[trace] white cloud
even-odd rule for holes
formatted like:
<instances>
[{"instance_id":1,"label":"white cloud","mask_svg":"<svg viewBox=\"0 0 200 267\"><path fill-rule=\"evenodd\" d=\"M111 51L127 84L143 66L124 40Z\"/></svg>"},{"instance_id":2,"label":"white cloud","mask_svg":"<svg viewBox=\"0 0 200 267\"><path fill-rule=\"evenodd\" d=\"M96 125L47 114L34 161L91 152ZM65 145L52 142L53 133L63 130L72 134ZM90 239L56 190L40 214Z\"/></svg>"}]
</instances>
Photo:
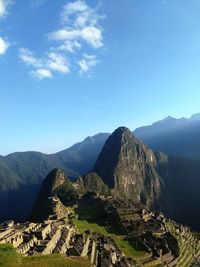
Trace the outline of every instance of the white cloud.
<instances>
[{"instance_id":1,"label":"white cloud","mask_svg":"<svg viewBox=\"0 0 200 267\"><path fill-rule=\"evenodd\" d=\"M64 74L70 73L72 64L79 65L80 69L79 73L85 73L91 70L99 61L94 53L96 53L100 48L104 46L103 41L103 31L99 23L100 19L104 18L104 16L98 14L97 10L88 6L84 0L76 0L68 3L62 8L61 15L61 26L54 31L48 34L48 41L51 43L41 57L37 57L29 50L25 48L21 48L19 54L20 59L27 65L32 67L32 72L34 76L40 79L43 78L49 78L53 76L54 72L58 72ZM90 52L93 55L89 55Z\"/></svg>"},{"instance_id":2,"label":"white cloud","mask_svg":"<svg viewBox=\"0 0 200 267\"><path fill-rule=\"evenodd\" d=\"M50 36L52 40L61 40L59 41L72 40L78 38L79 38L80 32L79 30L73 30L61 29L54 32L50 35Z\"/></svg>"},{"instance_id":3,"label":"white cloud","mask_svg":"<svg viewBox=\"0 0 200 267\"><path fill-rule=\"evenodd\" d=\"M8 9L10 5L15 1L13 0L0 0L0 19L5 17L8 13ZM5 54L9 46L9 44L4 38L0 36L0 55L1 55Z\"/></svg>"},{"instance_id":4,"label":"white cloud","mask_svg":"<svg viewBox=\"0 0 200 267\"><path fill-rule=\"evenodd\" d=\"M88 43L91 44L94 48L98 48L103 46L102 39L102 31L99 29L95 27L85 27L86 28L82 29L82 33L81 31L82 38Z\"/></svg>"},{"instance_id":5,"label":"white cloud","mask_svg":"<svg viewBox=\"0 0 200 267\"><path fill-rule=\"evenodd\" d=\"M13 0L0 0L0 18L6 16L8 14L8 10L9 6L13 3Z\"/></svg>"},{"instance_id":6,"label":"white cloud","mask_svg":"<svg viewBox=\"0 0 200 267\"><path fill-rule=\"evenodd\" d=\"M84 1L78 0L77 1L66 4L63 8L63 10L61 16L63 21L65 22L67 17L70 15L75 14L73 13L82 12L80 13L85 12L90 10L90 9L87 4Z\"/></svg>"},{"instance_id":7,"label":"white cloud","mask_svg":"<svg viewBox=\"0 0 200 267\"><path fill-rule=\"evenodd\" d=\"M30 65L35 67L38 68L42 67L43 64L41 59L36 58L31 51L25 48L20 48L19 52L19 57L26 65Z\"/></svg>"},{"instance_id":8,"label":"white cloud","mask_svg":"<svg viewBox=\"0 0 200 267\"><path fill-rule=\"evenodd\" d=\"M9 46L8 42L6 42L1 36L0 38L0 55L1 55L5 54Z\"/></svg>"},{"instance_id":9,"label":"white cloud","mask_svg":"<svg viewBox=\"0 0 200 267\"><path fill-rule=\"evenodd\" d=\"M41 79L46 78L52 78L53 76L51 72L47 69L37 69L31 72L32 76L41 80Z\"/></svg>"},{"instance_id":10,"label":"white cloud","mask_svg":"<svg viewBox=\"0 0 200 267\"><path fill-rule=\"evenodd\" d=\"M99 61L95 55L93 55L83 54L83 58L82 59L78 61L78 64L80 68L80 73L85 73L89 71L95 66L99 63Z\"/></svg>"},{"instance_id":11,"label":"white cloud","mask_svg":"<svg viewBox=\"0 0 200 267\"><path fill-rule=\"evenodd\" d=\"M65 57L58 53L53 52L49 52L46 56L42 58L38 58L29 50L25 48L20 48L19 53L19 58L27 65L32 67L33 69L31 72L32 76L33 76L40 79L47 78L51 78L53 77L52 72L57 72L61 73L66 74L70 72L70 65L68 61L67 61Z\"/></svg>"},{"instance_id":12,"label":"white cloud","mask_svg":"<svg viewBox=\"0 0 200 267\"><path fill-rule=\"evenodd\" d=\"M61 19L63 26L50 34L50 39L53 40L64 42L68 41L72 41L85 42L90 45L95 49L99 48L103 46L103 40L102 29L99 24L99 20L106 17L98 14L96 10L91 8L83 1L79 0L71 3L66 4L63 8L61 15Z\"/></svg>"},{"instance_id":13,"label":"white cloud","mask_svg":"<svg viewBox=\"0 0 200 267\"><path fill-rule=\"evenodd\" d=\"M62 29L55 32L51 34L51 38L55 40L63 41L68 42L66 41L72 40L76 41L81 39L89 44L94 48L99 48L103 46L102 37L102 33L100 29L90 26L92 27L86 27L80 30L72 30Z\"/></svg>"},{"instance_id":14,"label":"white cloud","mask_svg":"<svg viewBox=\"0 0 200 267\"><path fill-rule=\"evenodd\" d=\"M0 0L0 17L3 17L5 15L6 11L6 9L5 4L3 0Z\"/></svg>"},{"instance_id":15,"label":"white cloud","mask_svg":"<svg viewBox=\"0 0 200 267\"><path fill-rule=\"evenodd\" d=\"M78 41L75 40L75 41L68 40L66 41L62 44L60 46L59 45L57 49L60 50L68 52L74 53L76 49L81 49L82 46L81 45Z\"/></svg>"},{"instance_id":16,"label":"white cloud","mask_svg":"<svg viewBox=\"0 0 200 267\"><path fill-rule=\"evenodd\" d=\"M49 52L47 63L47 68L48 66L51 70L61 72L59 73L63 73L65 74L70 72L70 68L69 63L65 58L65 57L57 53L51 52L50 54Z\"/></svg>"}]
</instances>

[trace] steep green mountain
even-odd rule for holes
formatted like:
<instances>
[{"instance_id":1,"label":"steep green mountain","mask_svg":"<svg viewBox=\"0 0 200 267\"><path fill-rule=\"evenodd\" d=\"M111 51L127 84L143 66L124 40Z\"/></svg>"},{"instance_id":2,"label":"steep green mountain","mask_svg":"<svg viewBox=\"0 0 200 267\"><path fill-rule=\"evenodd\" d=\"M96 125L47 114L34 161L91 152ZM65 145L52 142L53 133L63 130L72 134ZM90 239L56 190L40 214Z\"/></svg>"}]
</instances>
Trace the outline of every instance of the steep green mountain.
<instances>
[{"instance_id":1,"label":"steep green mountain","mask_svg":"<svg viewBox=\"0 0 200 267\"><path fill-rule=\"evenodd\" d=\"M64 172L58 169L53 169L47 176L44 180L39 191L30 219L33 221L41 221L48 218L48 216L53 215L57 217L61 216L65 213L65 209L63 205L69 205L73 200L77 198L77 196L76 192L73 187L71 182L68 177L65 176Z\"/></svg>"},{"instance_id":2,"label":"steep green mountain","mask_svg":"<svg viewBox=\"0 0 200 267\"><path fill-rule=\"evenodd\" d=\"M132 199L137 202L141 201L149 207L153 207L159 198L162 188L162 182L156 169L157 161L154 152L149 149L142 143L134 137L129 129L124 127L120 127L108 138L98 158L94 167L94 171L103 179L104 183L108 185L115 193L125 198Z\"/></svg>"},{"instance_id":3,"label":"steep green mountain","mask_svg":"<svg viewBox=\"0 0 200 267\"><path fill-rule=\"evenodd\" d=\"M109 134L101 133L92 137L88 137L83 141L74 145L71 147L55 154L49 155L37 152L24 152L14 153L4 157L0 156L0 221L8 219L22 220L26 219L29 215L43 179L52 169L57 168L62 169L71 179L84 174L91 170L98 155L103 145Z\"/></svg>"},{"instance_id":4,"label":"steep green mountain","mask_svg":"<svg viewBox=\"0 0 200 267\"><path fill-rule=\"evenodd\" d=\"M90 172L82 178L83 177L78 177L76 181L75 181L73 185L76 190L81 194L83 194L89 192L94 192L101 195L108 195L111 193L109 188L102 180L100 176L93 172Z\"/></svg>"},{"instance_id":5,"label":"steep green mountain","mask_svg":"<svg viewBox=\"0 0 200 267\"><path fill-rule=\"evenodd\" d=\"M113 194L127 199L131 199L135 202L141 202L148 207L162 212L167 216L183 224L187 224L194 229L200 230L200 209L199 204L200 196L199 192L200 184L200 163L194 160L177 157L169 157L159 152L155 152L150 149L132 135L128 128L120 127L108 138L97 160L93 170L101 177L105 184L112 189Z\"/></svg>"},{"instance_id":6,"label":"steep green mountain","mask_svg":"<svg viewBox=\"0 0 200 267\"><path fill-rule=\"evenodd\" d=\"M168 117L163 120L156 122L151 125L139 128L134 131L134 135L141 140L152 149L164 152L168 155L177 156L187 157L196 159L200 161L200 114L194 114L191 118L187 119L186 118L176 119L172 117Z\"/></svg>"}]
</instances>

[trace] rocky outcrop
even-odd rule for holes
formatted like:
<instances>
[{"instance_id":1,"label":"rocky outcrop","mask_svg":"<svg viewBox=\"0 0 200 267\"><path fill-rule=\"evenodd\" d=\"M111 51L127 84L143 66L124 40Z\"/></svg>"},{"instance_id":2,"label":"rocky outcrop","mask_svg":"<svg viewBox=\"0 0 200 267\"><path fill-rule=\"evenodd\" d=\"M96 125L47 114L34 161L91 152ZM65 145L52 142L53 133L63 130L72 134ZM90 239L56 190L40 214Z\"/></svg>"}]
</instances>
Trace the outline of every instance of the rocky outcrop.
<instances>
[{"instance_id":1,"label":"rocky outcrop","mask_svg":"<svg viewBox=\"0 0 200 267\"><path fill-rule=\"evenodd\" d=\"M110 194L110 190L109 188L102 180L97 174L92 172L93 173L88 173L84 178L84 187L86 192L93 192L97 193L101 195L108 195Z\"/></svg>"},{"instance_id":2,"label":"rocky outcrop","mask_svg":"<svg viewBox=\"0 0 200 267\"><path fill-rule=\"evenodd\" d=\"M124 127L120 127L108 138L97 160L93 170L101 177L103 181L111 190L114 195L126 199L130 199L136 202L141 202L148 207L162 212L168 217L178 222L189 226L196 230L199 230L200 214L199 198L200 174L200 163L194 160L177 157L168 156L160 152L156 152L150 149L139 140L133 136L129 129Z\"/></svg>"},{"instance_id":3,"label":"rocky outcrop","mask_svg":"<svg viewBox=\"0 0 200 267\"><path fill-rule=\"evenodd\" d=\"M110 194L110 190L109 188L96 173L92 172L84 176L83 178L79 176L73 184L73 186L80 195L84 194L88 192L94 192L101 195L108 195Z\"/></svg>"},{"instance_id":4,"label":"rocky outcrop","mask_svg":"<svg viewBox=\"0 0 200 267\"><path fill-rule=\"evenodd\" d=\"M141 201L149 207L153 207L156 202L159 198L162 189L161 180L156 169L157 163L156 157L153 151L149 149L142 143L134 137L129 129L124 127L120 127L108 138L99 156L95 165L94 170L111 189L115 194L125 198L131 199L137 202Z\"/></svg>"},{"instance_id":5,"label":"rocky outcrop","mask_svg":"<svg viewBox=\"0 0 200 267\"><path fill-rule=\"evenodd\" d=\"M73 187L71 181L65 176L64 172L58 169L53 169L47 176L44 180L40 190L33 210L30 219L33 221L41 221L48 218L50 214L51 216L53 213L56 217L60 217L65 212L65 208L64 205L68 205L72 203L76 198L77 196L76 192Z\"/></svg>"}]
</instances>

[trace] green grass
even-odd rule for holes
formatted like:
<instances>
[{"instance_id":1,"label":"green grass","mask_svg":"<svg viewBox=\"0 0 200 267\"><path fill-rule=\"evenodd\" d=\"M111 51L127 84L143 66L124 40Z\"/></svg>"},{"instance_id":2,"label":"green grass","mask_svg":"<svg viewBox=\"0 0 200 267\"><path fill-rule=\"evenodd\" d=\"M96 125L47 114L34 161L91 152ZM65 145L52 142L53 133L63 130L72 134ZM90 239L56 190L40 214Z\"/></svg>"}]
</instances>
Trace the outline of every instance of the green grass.
<instances>
[{"instance_id":1,"label":"green grass","mask_svg":"<svg viewBox=\"0 0 200 267\"><path fill-rule=\"evenodd\" d=\"M78 266L85 267L89 267L92 265L88 261L80 257L74 258L69 258L62 254L39 255L38 256L24 257L16 252L16 251L11 245L7 244L3 245L0 245L0 267L80 267Z\"/></svg>"},{"instance_id":2,"label":"green grass","mask_svg":"<svg viewBox=\"0 0 200 267\"><path fill-rule=\"evenodd\" d=\"M13 266L10 264L14 263L14 264L20 260L20 258L16 251L13 247L12 245L8 244L2 244L4 245L0 245L0 266Z\"/></svg>"},{"instance_id":3,"label":"green grass","mask_svg":"<svg viewBox=\"0 0 200 267\"><path fill-rule=\"evenodd\" d=\"M131 245L129 241L124 240L124 236L120 235L113 234L110 227L105 226L101 226L95 223L91 223L86 220L80 220L77 218L73 218L72 220L77 229L80 233L84 233L86 230L90 230L90 232L95 232L105 236L111 236L114 240L119 248L124 254L126 257L137 258L145 255L146 254L144 251L140 251L136 249Z\"/></svg>"},{"instance_id":4,"label":"green grass","mask_svg":"<svg viewBox=\"0 0 200 267\"><path fill-rule=\"evenodd\" d=\"M96 232L103 235L108 236L109 234L104 226L99 226L98 224L94 223L90 223L86 220L80 220L76 218L73 218L72 220L74 224L80 233L84 233L86 230L90 230L92 232Z\"/></svg>"},{"instance_id":5,"label":"green grass","mask_svg":"<svg viewBox=\"0 0 200 267\"><path fill-rule=\"evenodd\" d=\"M104 211L103 205L102 205L101 201L97 200L90 202L88 199L88 202L80 202L77 209L75 211L76 217L72 219L73 222L77 229L80 233L84 233L86 230L90 230L90 232L95 232L105 236L111 236L119 248L127 258L128 257L135 259L145 256L147 253L136 247L135 245L124 239L125 236L116 219L110 218L107 215ZM105 225L105 221L108 223Z\"/></svg>"},{"instance_id":6,"label":"green grass","mask_svg":"<svg viewBox=\"0 0 200 267\"><path fill-rule=\"evenodd\" d=\"M131 245L129 241L123 239L123 236L112 235L112 237L116 243L117 245L123 252L126 257L137 258L144 256L146 253L147 252L141 251L140 251L136 249Z\"/></svg>"}]
</instances>

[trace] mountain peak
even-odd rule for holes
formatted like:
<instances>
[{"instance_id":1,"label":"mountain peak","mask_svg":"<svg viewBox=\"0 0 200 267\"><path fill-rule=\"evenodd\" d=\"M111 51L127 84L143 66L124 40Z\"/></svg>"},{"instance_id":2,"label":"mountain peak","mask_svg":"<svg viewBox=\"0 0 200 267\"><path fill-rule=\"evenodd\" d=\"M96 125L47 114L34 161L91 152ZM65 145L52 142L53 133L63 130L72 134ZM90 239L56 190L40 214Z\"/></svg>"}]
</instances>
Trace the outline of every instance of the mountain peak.
<instances>
[{"instance_id":1,"label":"mountain peak","mask_svg":"<svg viewBox=\"0 0 200 267\"><path fill-rule=\"evenodd\" d=\"M63 171L55 168L47 175L42 184L36 200L35 205L32 211L31 218L31 220L36 221L40 221L48 218L49 215L52 214L52 209L55 205L53 203L55 199L60 200L55 202L59 204L58 210L57 207L53 212L57 213L58 217L59 215L59 210L63 213L62 203L64 204L66 198L69 198L68 195L71 197L72 193L73 195L73 190L71 182L68 177L66 177ZM62 199L64 195L65 199Z\"/></svg>"},{"instance_id":2,"label":"mountain peak","mask_svg":"<svg viewBox=\"0 0 200 267\"><path fill-rule=\"evenodd\" d=\"M169 115L170 116L168 116L162 120L165 121L172 121L173 119L173 121L177 119Z\"/></svg>"},{"instance_id":3,"label":"mountain peak","mask_svg":"<svg viewBox=\"0 0 200 267\"><path fill-rule=\"evenodd\" d=\"M60 186L65 183L67 179L63 171L59 169L56 168L54 169L48 174L43 183L43 184L47 190L48 187L50 190L49 194L50 193Z\"/></svg>"},{"instance_id":4,"label":"mountain peak","mask_svg":"<svg viewBox=\"0 0 200 267\"><path fill-rule=\"evenodd\" d=\"M113 139L121 140L120 139L122 140L120 141L125 141L127 139L133 138L133 135L129 128L121 126L122 127L119 127L112 133L110 137Z\"/></svg>"},{"instance_id":5,"label":"mountain peak","mask_svg":"<svg viewBox=\"0 0 200 267\"><path fill-rule=\"evenodd\" d=\"M200 120L200 113L197 113L193 114L190 118L190 120Z\"/></svg>"},{"instance_id":6,"label":"mountain peak","mask_svg":"<svg viewBox=\"0 0 200 267\"><path fill-rule=\"evenodd\" d=\"M132 134L129 128L122 126L118 127L113 133L113 135L116 134L131 134L132 136Z\"/></svg>"},{"instance_id":7,"label":"mountain peak","mask_svg":"<svg viewBox=\"0 0 200 267\"><path fill-rule=\"evenodd\" d=\"M154 167L156 163L156 158L153 151L149 149L132 135L131 131L125 127L119 127L113 132L107 140L97 160L95 165L94 170L102 179L104 183L114 190L116 194L126 198L133 199L134 201L138 201L142 200L143 204L151 205L159 193L160 188L160 184L158 175ZM149 187L146 191L145 184L149 184Z\"/></svg>"}]
</instances>

